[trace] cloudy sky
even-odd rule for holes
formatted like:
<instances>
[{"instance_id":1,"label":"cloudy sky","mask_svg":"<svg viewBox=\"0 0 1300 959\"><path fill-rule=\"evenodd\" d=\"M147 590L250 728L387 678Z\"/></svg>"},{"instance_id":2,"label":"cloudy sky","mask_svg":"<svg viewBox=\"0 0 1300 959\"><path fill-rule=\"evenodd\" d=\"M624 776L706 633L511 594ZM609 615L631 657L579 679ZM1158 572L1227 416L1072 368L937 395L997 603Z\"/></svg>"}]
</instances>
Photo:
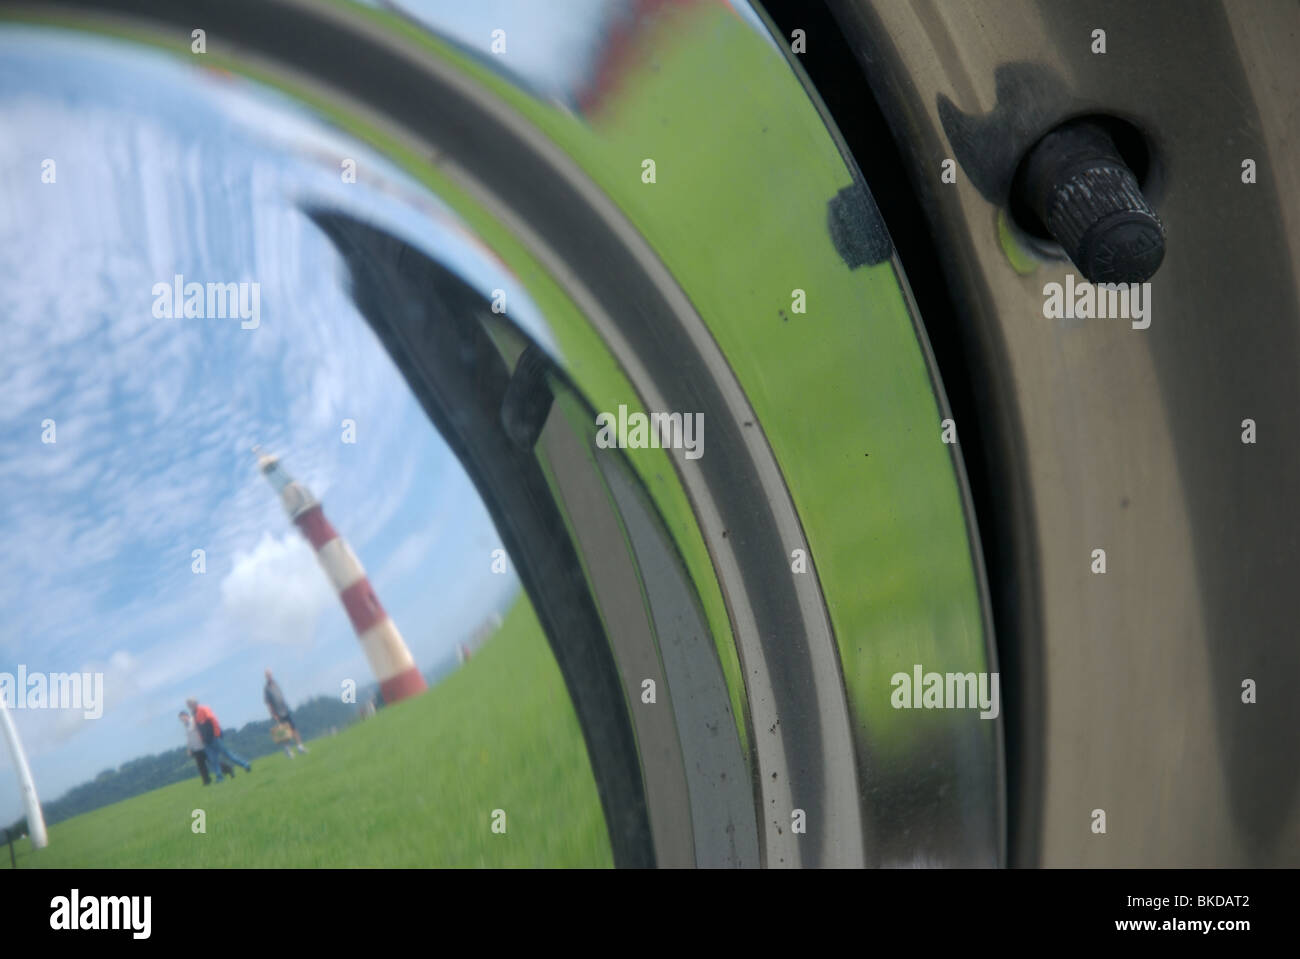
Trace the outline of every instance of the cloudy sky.
<instances>
[{"instance_id":1,"label":"cloudy sky","mask_svg":"<svg viewBox=\"0 0 1300 959\"><path fill-rule=\"evenodd\" d=\"M13 711L44 800L129 758L178 746L184 741L175 715L190 693L209 703L227 725L263 718L262 670L274 668L291 703L372 679L346 617L309 550L254 467L254 442L280 454L289 472L310 486L354 549L422 669L441 658L518 589L513 577L490 574L490 553L500 542L478 496L347 296L341 262L322 234L299 211L304 202L328 203L385 226L442 259L482 289L507 288L512 315L545 339L540 319L502 265L469 237L444 208L367 151L268 92L226 75L102 41L87 43L26 28L5 28L0 40L0 414L0 671L102 671L107 703L102 719L49 710ZM154 318L152 288L177 274L189 281L260 283L260 326L243 330L239 318ZM7 751L0 748L0 823L22 810ZM358 159L358 184L341 183L341 157ZM343 420L355 420L356 444L343 443ZM206 573L192 572L195 549L206 551ZM40 180L45 159L55 160L55 183ZM54 443L41 442L46 420L54 421Z\"/></svg>"},{"instance_id":2,"label":"cloudy sky","mask_svg":"<svg viewBox=\"0 0 1300 959\"><path fill-rule=\"evenodd\" d=\"M536 96L573 108L578 93L596 83L609 80L600 74L603 58L612 53L617 56L624 52L617 44L611 52L609 45L618 31L635 29L638 16L649 22L664 12L633 0L563 0L562 6L542 0L471 0L359 0L367 5L395 11L465 48L482 55L482 59ZM761 18L746 0L728 0L729 8L775 46ZM493 44L498 39L504 43L504 54Z\"/></svg>"}]
</instances>

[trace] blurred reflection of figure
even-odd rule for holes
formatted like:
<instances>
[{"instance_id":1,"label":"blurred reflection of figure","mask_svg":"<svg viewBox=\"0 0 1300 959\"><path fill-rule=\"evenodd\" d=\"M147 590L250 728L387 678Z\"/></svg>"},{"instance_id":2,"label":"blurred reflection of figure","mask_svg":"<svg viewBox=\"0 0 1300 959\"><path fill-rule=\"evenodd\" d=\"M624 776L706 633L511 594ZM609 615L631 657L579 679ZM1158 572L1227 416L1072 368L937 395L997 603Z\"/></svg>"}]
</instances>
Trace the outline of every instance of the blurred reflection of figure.
<instances>
[{"instance_id":1,"label":"blurred reflection of figure","mask_svg":"<svg viewBox=\"0 0 1300 959\"><path fill-rule=\"evenodd\" d=\"M273 678L271 669L265 671L266 683L264 689L264 700L273 722L288 727L300 753L308 752L303 743L294 723L286 700L278 684ZM295 758L290 748L288 742L284 742L285 753L291 758Z\"/></svg>"},{"instance_id":2,"label":"blurred reflection of figure","mask_svg":"<svg viewBox=\"0 0 1300 959\"><path fill-rule=\"evenodd\" d=\"M211 784L202 737L199 731L192 721L188 712L182 710L179 714L180 720L185 729L188 750L195 762L199 771L203 785ZM223 761L220 768L224 774L234 778L233 768Z\"/></svg>"},{"instance_id":3,"label":"blurred reflection of figure","mask_svg":"<svg viewBox=\"0 0 1300 959\"><path fill-rule=\"evenodd\" d=\"M223 757L236 765L243 767L246 771L251 772L251 764L228 749L222 741L220 724L211 709L205 705L200 705L195 698L191 697L187 701L204 744L204 748L210 769L214 770L217 783L223 782L221 767Z\"/></svg>"}]
</instances>

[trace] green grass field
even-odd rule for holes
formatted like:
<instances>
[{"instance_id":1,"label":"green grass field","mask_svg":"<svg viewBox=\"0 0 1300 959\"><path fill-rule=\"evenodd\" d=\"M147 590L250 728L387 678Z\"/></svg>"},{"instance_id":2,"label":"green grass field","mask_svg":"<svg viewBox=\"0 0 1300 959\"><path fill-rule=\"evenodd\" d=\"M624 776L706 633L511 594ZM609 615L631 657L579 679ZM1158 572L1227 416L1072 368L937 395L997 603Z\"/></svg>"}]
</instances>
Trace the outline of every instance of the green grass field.
<instances>
[{"instance_id":1,"label":"green grass field","mask_svg":"<svg viewBox=\"0 0 1300 959\"><path fill-rule=\"evenodd\" d=\"M422 697L389 708L336 736L308 742L309 754L290 761L282 752L253 762L253 773L204 788L198 777L53 825L48 848L34 852L26 839L16 845L19 867L229 867L612 866L604 820L579 726L556 665L529 603L521 598L496 634L466 665ZM506 833L494 834L490 829L493 809L506 811ZM192 832L192 812L200 808L206 812L206 835Z\"/></svg>"}]
</instances>

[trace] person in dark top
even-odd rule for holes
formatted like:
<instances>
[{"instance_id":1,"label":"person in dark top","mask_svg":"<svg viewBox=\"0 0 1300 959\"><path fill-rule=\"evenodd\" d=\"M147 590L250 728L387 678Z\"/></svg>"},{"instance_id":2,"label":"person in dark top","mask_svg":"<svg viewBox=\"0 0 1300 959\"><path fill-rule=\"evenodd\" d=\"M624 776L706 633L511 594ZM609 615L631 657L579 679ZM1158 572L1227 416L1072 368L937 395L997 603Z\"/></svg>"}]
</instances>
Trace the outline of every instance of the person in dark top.
<instances>
[{"instance_id":1,"label":"person in dark top","mask_svg":"<svg viewBox=\"0 0 1300 959\"><path fill-rule=\"evenodd\" d=\"M274 679L271 670L265 670L266 682L264 689L264 699L273 722L283 724L289 728L297 747L298 752L304 753L308 752L293 721L288 704L278 684ZM293 758L293 753L286 742L285 747L286 754Z\"/></svg>"}]
</instances>

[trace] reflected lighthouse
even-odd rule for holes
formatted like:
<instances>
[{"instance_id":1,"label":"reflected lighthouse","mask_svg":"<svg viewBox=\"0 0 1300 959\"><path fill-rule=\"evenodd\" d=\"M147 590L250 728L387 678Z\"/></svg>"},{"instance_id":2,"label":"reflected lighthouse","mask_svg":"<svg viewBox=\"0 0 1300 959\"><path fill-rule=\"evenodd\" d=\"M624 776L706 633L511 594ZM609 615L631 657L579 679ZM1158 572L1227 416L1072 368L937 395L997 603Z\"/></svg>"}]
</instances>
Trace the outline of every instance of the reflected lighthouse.
<instances>
[{"instance_id":1,"label":"reflected lighthouse","mask_svg":"<svg viewBox=\"0 0 1300 959\"><path fill-rule=\"evenodd\" d=\"M254 447L259 469L276 491L287 514L309 542L344 606L374 674L379 681L384 702L390 704L426 691L427 684L415 664L402 636L379 602L357 557L324 515L323 508L307 487L290 477L276 456L261 453L261 447Z\"/></svg>"}]
</instances>

